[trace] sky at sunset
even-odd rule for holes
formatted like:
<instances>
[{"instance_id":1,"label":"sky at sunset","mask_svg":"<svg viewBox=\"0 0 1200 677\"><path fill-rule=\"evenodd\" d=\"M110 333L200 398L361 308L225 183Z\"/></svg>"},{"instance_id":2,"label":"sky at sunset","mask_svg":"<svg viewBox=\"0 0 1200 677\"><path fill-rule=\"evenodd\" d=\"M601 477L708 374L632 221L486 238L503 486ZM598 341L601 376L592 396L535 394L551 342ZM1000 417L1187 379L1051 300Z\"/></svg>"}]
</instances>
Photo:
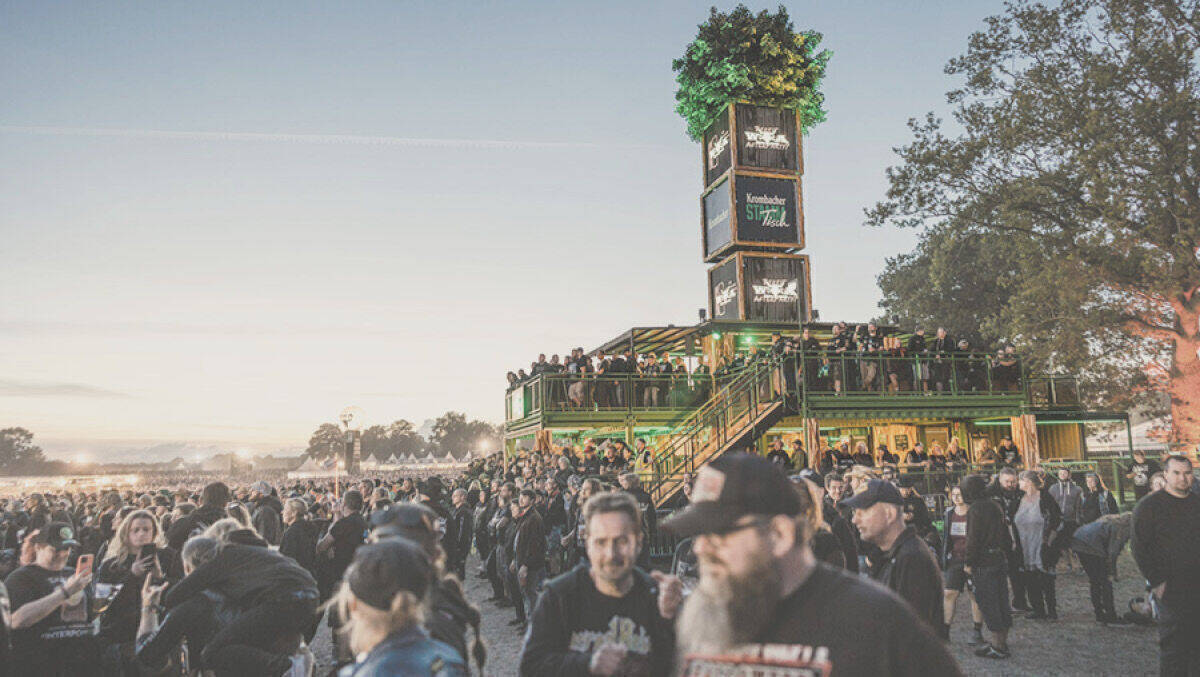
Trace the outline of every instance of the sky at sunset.
<instances>
[{"instance_id":1,"label":"sky at sunset","mask_svg":"<svg viewBox=\"0 0 1200 677\"><path fill-rule=\"evenodd\" d=\"M266 451L303 446L312 430L350 403L363 407L369 423L405 418L417 423L451 409L500 423L505 374L546 353L593 347L633 326L694 323L706 297L699 224L700 156L674 109L672 67L711 2L494 3L377 1L373 2L0 2L0 239L0 427L26 426L52 457L117 454L164 444ZM944 92L956 85L941 69L1000 2L787 2L796 28L820 30L833 54L825 83L829 119L805 139L804 209L816 307L824 320L861 320L878 312L876 277L888 257L912 248L913 234L864 228L862 210L882 197L893 148L908 141L907 119L945 109Z\"/></svg>"}]
</instances>

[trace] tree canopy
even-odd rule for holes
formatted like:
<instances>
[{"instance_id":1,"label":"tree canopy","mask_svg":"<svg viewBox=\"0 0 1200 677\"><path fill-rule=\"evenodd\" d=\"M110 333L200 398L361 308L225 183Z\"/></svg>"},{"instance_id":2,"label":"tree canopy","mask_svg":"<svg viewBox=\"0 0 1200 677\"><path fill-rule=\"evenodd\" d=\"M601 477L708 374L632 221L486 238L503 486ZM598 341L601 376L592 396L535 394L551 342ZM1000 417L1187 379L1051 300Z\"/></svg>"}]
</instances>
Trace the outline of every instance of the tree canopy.
<instances>
[{"instance_id":1,"label":"tree canopy","mask_svg":"<svg viewBox=\"0 0 1200 677\"><path fill-rule=\"evenodd\" d=\"M775 14L764 10L755 15L742 3L727 14L711 7L709 19L700 25L696 39L687 45L683 58L673 60L673 69L677 74L676 111L686 120L688 133L693 140L700 140L704 132L730 101L746 100L763 105L797 110L804 131L825 120L824 99L820 86L831 51L816 51L823 37L815 31L796 32L785 8L781 4Z\"/></svg>"},{"instance_id":2,"label":"tree canopy","mask_svg":"<svg viewBox=\"0 0 1200 677\"><path fill-rule=\"evenodd\" d=\"M11 427L0 430L0 472L10 473L35 472L42 470L46 462L41 448L33 443L33 433L23 427Z\"/></svg>"},{"instance_id":3,"label":"tree canopy","mask_svg":"<svg viewBox=\"0 0 1200 677\"><path fill-rule=\"evenodd\" d=\"M1112 403L1131 393L1169 392L1176 440L1200 441L1200 344L1196 290L1200 275L1200 76L1195 55L1200 42L1200 0L1062 0L1057 6L1016 0L969 37L966 53L950 62L945 72L962 78L963 86L948 93L957 131L932 115L910 122L915 140L897 150L902 163L888 170L889 188L885 199L867 212L868 224L921 228L918 250L890 260L880 279L884 310L912 321L947 316L952 330L1011 340L1039 366L1080 372Z\"/></svg>"}]
</instances>

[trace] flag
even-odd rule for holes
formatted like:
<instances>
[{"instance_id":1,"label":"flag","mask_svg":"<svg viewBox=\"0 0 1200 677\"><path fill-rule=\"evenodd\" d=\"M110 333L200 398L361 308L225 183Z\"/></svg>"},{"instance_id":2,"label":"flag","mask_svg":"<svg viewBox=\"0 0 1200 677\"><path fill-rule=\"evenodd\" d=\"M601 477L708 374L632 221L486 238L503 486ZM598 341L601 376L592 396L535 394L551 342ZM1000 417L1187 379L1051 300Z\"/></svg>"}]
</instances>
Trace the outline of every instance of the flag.
<instances>
[{"instance_id":1,"label":"flag","mask_svg":"<svg viewBox=\"0 0 1200 677\"><path fill-rule=\"evenodd\" d=\"M337 461L335 456L332 455L327 458L321 462L321 466L325 469L331 469L335 466Z\"/></svg>"}]
</instances>

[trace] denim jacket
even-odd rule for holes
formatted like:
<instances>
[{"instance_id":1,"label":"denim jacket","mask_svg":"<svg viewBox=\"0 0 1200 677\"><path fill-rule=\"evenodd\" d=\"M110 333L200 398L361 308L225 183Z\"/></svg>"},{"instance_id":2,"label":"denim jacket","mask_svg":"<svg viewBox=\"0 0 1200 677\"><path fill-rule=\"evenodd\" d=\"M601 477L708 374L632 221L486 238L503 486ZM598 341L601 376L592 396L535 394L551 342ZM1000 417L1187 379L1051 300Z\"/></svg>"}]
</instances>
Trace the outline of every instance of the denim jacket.
<instances>
[{"instance_id":1,"label":"denim jacket","mask_svg":"<svg viewBox=\"0 0 1200 677\"><path fill-rule=\"evenodd\" d=\"M468 670L457 652L448 645L433 639L419 626L391 634L356 663L342 668L337 677L390 677L395 676L468 677Z\"/></svg>"}]
</instances>

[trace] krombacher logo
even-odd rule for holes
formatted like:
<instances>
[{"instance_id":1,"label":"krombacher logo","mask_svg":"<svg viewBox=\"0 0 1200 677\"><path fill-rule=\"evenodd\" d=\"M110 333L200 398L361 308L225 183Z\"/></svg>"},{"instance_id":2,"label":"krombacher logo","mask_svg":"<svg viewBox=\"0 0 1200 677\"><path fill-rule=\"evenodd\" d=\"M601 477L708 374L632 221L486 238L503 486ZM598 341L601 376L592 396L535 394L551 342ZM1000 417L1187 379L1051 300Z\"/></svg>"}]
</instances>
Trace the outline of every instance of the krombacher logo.
<instances>
[{"instance_id":1,"label":"krombacher logo","mask_svg":"<svg viewBox=\"0 0 1200 677\"><path fill-rule=\"evenodd\" d=\"M786 209L786 198L778 196L748 194L745 199L745 218L754 221L761 221L764 227L788 228Z\"/></svg>"}]
</instances>

